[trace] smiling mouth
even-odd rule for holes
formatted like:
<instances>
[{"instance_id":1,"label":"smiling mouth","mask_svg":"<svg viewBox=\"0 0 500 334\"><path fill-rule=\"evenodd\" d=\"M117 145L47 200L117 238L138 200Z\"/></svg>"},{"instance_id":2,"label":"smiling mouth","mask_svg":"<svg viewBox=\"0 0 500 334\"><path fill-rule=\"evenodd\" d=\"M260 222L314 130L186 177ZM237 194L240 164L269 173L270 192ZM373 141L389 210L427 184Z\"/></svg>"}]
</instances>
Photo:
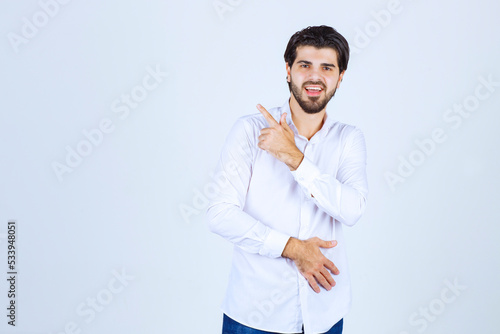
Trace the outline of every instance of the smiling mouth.
<instances>
[{"instance_id":1,"label":"smiling mouth","mask_svg":"<svg viewBox=\"0 0 500 334\"><path fill-rule=\"evenodd\" d=\"M309 85L304 88L308 96L318 96L323 92L323 88L320 86L313 85Z\"/></svg>"}]
</instances>

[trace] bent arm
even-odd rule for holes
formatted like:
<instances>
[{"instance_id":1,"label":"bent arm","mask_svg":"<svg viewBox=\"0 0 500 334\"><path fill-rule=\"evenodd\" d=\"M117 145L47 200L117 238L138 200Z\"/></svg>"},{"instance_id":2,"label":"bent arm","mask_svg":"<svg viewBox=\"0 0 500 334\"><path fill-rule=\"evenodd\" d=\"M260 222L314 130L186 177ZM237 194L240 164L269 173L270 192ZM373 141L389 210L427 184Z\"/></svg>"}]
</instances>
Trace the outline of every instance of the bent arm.
<instances>
[{"instance_id":1,"label":"bent arm","mask_svg":"<svg viewBox=\"0 0 500 334\"><path fill-rule=\"evenodd\" d=\"M366 147L364 137L362 133L359 129L355 128L351 134L341 155L341 160L336 177L323 172L309 159L305 156L297 169L291 172L294 178L301 187L306 195L320 208L332 217L346 225L351 226L355 224L363 214L365 209L368 190L366 171Z\"/></svg>"},{"instance_id":2,"label":"bent arm","mask_svg":"<svg viewBox=\"0 0 500 334\"><path fill-rule=\"evenodd\" d=\"M252 171L253 152L255 147L252 137L248 135L245 120L239 119L234 125L225 141L215 173L220 189L212 199L206 211L206 216L210 230L226 239L247 252L254 253L273 258L280 257L290 236L275 230L243 211L247 192L250 183Z\"/></svg>"}]
</instances>

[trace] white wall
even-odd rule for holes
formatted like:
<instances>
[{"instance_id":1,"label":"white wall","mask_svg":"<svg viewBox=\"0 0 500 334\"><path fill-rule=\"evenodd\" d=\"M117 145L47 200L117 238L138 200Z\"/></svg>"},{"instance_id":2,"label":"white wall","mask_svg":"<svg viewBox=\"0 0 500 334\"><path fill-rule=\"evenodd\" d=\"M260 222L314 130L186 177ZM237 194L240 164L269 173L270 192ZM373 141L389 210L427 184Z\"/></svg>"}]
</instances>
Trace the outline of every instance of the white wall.
<instances>
[{"instance_id":1,"label":"white wall","mask_svg":"<svg viewBox=\"0 0 500 334\"><path fill-rule=\"evenodd\" d=\"M0 280L1 333L220 333L222 317L219 308L227 281L232 245L208 231L203 212L211 175L227 132L239 116L257 112L254 105L279 106L290 96L285 81L284 50L291 34L309 25L329 24L345 35L354 50L342 85L328 109L335 119L358 126L364 131L368 148L369 204L365 215L354 228L345 228L353 286L353 309L345 319L345 333L493 333L498 324L499 276L499 171L500 42L498 21L499 3L491 0L468 1L390 0L349 2L280 0L270 1L219 0L232 9L218 13L212 0L180 1L72 1L29 0L0 2L1 111L0 132L0 259L7 277L7 221L17 221L17 245L16 328L7 325L7 280ZM57 174L53 164L67 165L68 147L88 154ZM403 158L417 164L392 183L386 180L388 173L397 174ZM145 98L131 108L120 99L133 92L138 99ZM442 298L442 293L453 281L462 287ZM452 110L457 104L467 105L463 117ZM422 153L415 141L426 141L428 154ZM441 142L429 144L436 127ZM94 144L87 145L85 131L94 135ZM187 218L180 213L190 206L194 211ZM148 72L161 72L154 81ZM495 82L486 87L483 80Z\"/></svg>"}]
</instances>

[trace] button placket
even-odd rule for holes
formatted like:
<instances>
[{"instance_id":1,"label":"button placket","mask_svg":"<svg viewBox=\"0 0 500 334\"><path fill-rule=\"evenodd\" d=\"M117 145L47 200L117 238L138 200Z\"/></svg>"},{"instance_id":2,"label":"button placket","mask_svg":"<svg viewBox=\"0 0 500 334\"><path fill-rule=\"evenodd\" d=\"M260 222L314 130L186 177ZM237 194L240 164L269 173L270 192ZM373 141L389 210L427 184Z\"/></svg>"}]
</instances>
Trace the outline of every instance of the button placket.
<instances>
[{"instance_id":1,"label":"button placket","mask_svg":"<svg viewBox=\"0 0 500 334\"><path fill-rule=\"evenodd\" d=\"M301 200L300 219L300 223L299 238L303 240L308 238L308 236L310 233L310 215L307 204L308 200L303 190L300 192ZM304 157L309 155L310 148L309 141L305 140L303 150ZM304 181L304 177L299 177L300 181Z\"/></svg>"}]
</instances>

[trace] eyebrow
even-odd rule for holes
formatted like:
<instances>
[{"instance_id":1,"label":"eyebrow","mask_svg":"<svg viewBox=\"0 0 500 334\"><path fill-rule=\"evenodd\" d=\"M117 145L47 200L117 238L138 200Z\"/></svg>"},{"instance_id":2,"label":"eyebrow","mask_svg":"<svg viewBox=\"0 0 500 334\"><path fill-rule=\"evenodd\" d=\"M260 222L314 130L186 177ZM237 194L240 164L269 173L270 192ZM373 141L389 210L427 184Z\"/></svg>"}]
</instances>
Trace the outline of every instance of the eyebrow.
<instances>
[{"instance_id":1,"label":"eyebrow","mask_svg":"<svg viewBox=\"0 0 500 334\"><path fill-rule=\"evenodd\" d=\"M296 62L298 63L302 63L310 65L312 65L312 62L304 60L300 60ZM334 64L326 63L321 63L321 66L325 66L336 67Z\"/></svg>"}]
</instances>

